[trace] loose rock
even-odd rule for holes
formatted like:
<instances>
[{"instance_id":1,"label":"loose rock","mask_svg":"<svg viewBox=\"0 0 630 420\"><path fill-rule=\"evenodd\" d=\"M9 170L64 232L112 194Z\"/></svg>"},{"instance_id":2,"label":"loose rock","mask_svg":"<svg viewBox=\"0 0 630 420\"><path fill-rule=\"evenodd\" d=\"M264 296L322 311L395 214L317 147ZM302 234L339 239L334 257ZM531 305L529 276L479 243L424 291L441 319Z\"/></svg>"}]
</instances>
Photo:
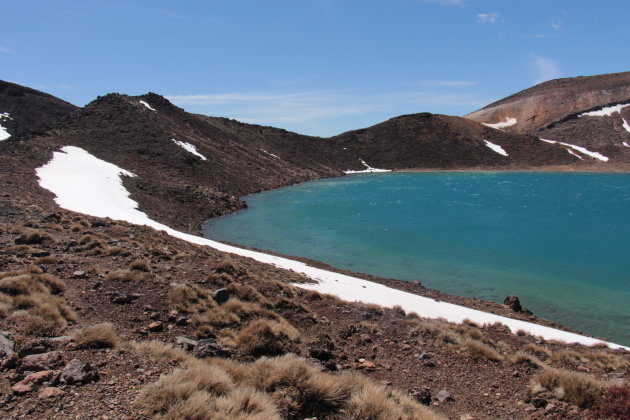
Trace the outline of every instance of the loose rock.
<instances>
[{"instance_id":1,"label":"loose rock","mask_svg":"<svg viewBox=\"0 0 630 420\"><path fill-rule=\"evenodd\" d=\"M61 376L61 380L67 384L82 384L93 381L98 379L98 374L94 368L90 363L84 363L78 359L73 359L63 369Z\"/></svg>"}]
</instances>

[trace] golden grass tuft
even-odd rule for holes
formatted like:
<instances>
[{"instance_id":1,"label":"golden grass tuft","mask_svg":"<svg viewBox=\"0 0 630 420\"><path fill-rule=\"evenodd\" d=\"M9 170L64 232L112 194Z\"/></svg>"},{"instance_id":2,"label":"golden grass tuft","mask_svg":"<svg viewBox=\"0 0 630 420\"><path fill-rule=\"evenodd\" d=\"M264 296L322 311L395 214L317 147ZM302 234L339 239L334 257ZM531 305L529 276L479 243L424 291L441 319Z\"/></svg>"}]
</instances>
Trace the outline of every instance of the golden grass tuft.
<instances>
[{"instance_id":1,"label":"golden grass tuft","mask_svg":"<svg viewBox=\"0 0 630 420\"><path fill-rule=\"evenodd\" d=\"M298 331L285 320L274 321L262 319L254 321L249 324L239 332L236 338L236 344L238 348L244 352L257 356L264 355L276 355L285 353L293 346L294 342L299 336Z\"/></svg>"},{"instance_id":2,"label":"golden grass tuft","mask_svg":"<svg viewBox=\"0 0 630 420\"><path fill-rule=\"evenodd\" d=\"M115 349L119 347L119 340L113 325L110 323L102 323L84 328L73 333L77 348L88 348L92 349L109 348Z\"/></svg>"},{"instance_id":3,"label":"golden grass tuft","mask_svg":"<svg viewBox=\"0 0 630 420\"><path fill-rule=\"evenodd\" d=\"M546 368L547 366L539 359L535 356L521 351L517 351L509 360L511 364L520 364L535 368Z\"/></svg>"},{"instance_id":4,"label":"golden grass tuft","mask_svg":"<svg viewBox=\"0 0 630 420\"><path fill-rule=\"evenodd\" d=\"M139 271L148 273L151 272L151 269L148 261L144 259L138 259L129 264L129 270L134 271Z\"/></svg>"},{"instance_id":5,"label":"golden grass tuft","mask_svg":"<svg viewBox=\"0 0 630 420\"><path fill-rule=\"evenodd\" d=\"M466 340L462 345L463 348L467 350L472 357L477 358L484 358L491 361L496 362L500 362L505 358L493 348L479 341L473 340Z\"/></svg>"},{"instance_id":6,"label":"golden grass tuft","mask_svg":"<svg viewBox=\"0 0 630 420\"><path fill-rule=\"evenodd\" d=\"M523 349L524 352L535 354L539 356L550 357L552 354L552 352L546 348L542 346L532 343L528 343Z\"/></svg>"},{"instance_id":7,"label":"golden grass tuft","mask_svg":"<svg viewBox=\"0 0 630 420\"><path fill-rule=\"evenodd\" d=\"M181 312L191 313L204 312L212 308L217 306L207 290L203 289L197 285L185 283L186 284L178 284L170 289L167 299L169 304L172 308Z\"/></svg>"},{"instance_id":8,"label":"golden grass tuft","mask_svg":"<svg viewBox=\"0 0 630 420\"><path fill-rule=\"evenodd\" d=\"M553 392L558 399L564 399L581 407L587 407L593 404L603 393L606 386L604 383L597 380L593 376L581 373L568 371L563 369L547 368L534 377L530 390L530 394L535 394L547 390Z\"/></svg>"}]
</instances>

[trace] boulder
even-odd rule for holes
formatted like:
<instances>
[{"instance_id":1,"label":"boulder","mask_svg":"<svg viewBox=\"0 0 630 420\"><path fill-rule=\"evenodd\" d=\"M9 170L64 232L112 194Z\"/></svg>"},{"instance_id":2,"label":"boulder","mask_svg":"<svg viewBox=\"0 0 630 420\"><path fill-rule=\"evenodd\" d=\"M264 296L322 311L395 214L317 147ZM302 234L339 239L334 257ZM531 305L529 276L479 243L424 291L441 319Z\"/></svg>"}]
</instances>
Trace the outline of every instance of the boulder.
<instances>
[{"instance_id":1,"label":"boulder","mask_svg":"<svg viewBox=\"0 0 630 420\"><path fill-rule=\"evenodd\" d=\"M7 332L0 332L0 358L9 357L14 354L15 344L13 338L11 334Z\"/></svg>"},{"instance_id":2,"label":"boulder","mask_svg":"<svg viewBox=\"0 0 630 420\"><path fill-rule=\"evenodd\" d=\"M58 396L63 395L64 391L59 388L55 387L44 387L39 393L38 397L42 399L52 398Z\"/></svg>"},{"instance_id":3,"label":"boulder","mask_svg":"<svg viewBox=\"0 0 630 420\"><path fill-rule=\"evenodd\" d=\"M67 384L82 384L97 380L98 378L98 373L90 363L85 363L77 359L73 359L63 368L61 375L61 380Z\"/></svg>"},{"instance_id":4,"label":"boulder","mask_svg":"<svg viewBox=\"0 0 630 420\"><path fill-rule=\"evenodd\" d=\"M437 395L436 398L440 403L442 403L446 401L454 401L454 399L448 391L443 389L444 390L440 390Z\"/></svg>"},{"instance_id":5,"label":"boulder","mask_svg":"<svg viewBox=\"0 0 630 420\"><path fill-rule=\"evenodd\" d=\"M164 330L164 326L161 322L157 321L155 322L153 322L148 325L147 329L152 332L160 332Z\"/></svg>"},{"instance_id":6,"label":"boulder","mask_svg":"<svg viewBox=\"0 0 630 420\"><path fill-rule=\"evenodd\" d=\"M333 353L329 350L325 348L321 348L317 347L318 348L313 348L309 349L309 353L311 357L323 362L330 361L333 357Z\"/></svg>"},{"instance_id":7,"label":"boulder","mask_svg":"<svg viewBox=\"0 0 630 420\"><path fill-rule=\"evenodd\" d=\"M207 339L199 340L197 344L192 353L195 357L199 358L216 357L228 357L232 354L230 351L224 348L215 341L217 340L210 338L212 339Z\"/></svg>"},{"instance_id":8,"label":"boulder","mask_svg":"<svg viewBox=\"0 0 630 420\"><path fill-rule=\"evenodd\" d=\"M229 290L224 288L223 288L215 290L212 294L212 298L216 301L215 302L220 305L228 301L230 297L231 294Z\"/></svg>"},{"instance_id":9,"label":"boulder","mask_svg":"<svg viewBox=\"0 0 630 420\"><path fill-rule=\"evenodd\" d=\"M41 384L45 382L54 382L57 378L60 372L52 370L43 370L45 371L40 371L32 373L28 375L21 381L25 384L33 384L37 385Z\"/></svg>"},{"instance_id":10,"label":"boulder","mask_svg":"<svg viewBox=\"0 0 630 420\"><path fill-rule=\"evenodd\" d=\"M59 350L45 353L29 355L22 358L19 362L18 368L20 372L33 371L31 372L46 370L51 370L63 366L64 362L63 354Z\"/></svg>"},{"instance_id":11,"label":"boulder","mask_svg":"<svg viewBox=\"0 0 630 420\"><path fill-rule=\"evenodd\" d=\"M432 400L431 395L430 389L426 387L420 388L412 388L408 390L408 395L412 398L418 402L424 405L430 405Z\"/></svg>"},{"instance_id":12,"label":"boulder","mask_svg":"<svg viewBox=\"0 0 630 420\"><path fill-rule=\"evenodd\" d=\"M184 336L177 337L176 344L176 345L186 351L190 352L194 350L198 343L198 341L194 340L191 339Z\"/></svg>"},{"instance_id":13,"label":"boulder","mask_svg":"<svg viewBox=\"0 0 630 420\"><path fill-rule=\"evenodd\" d=\"M520 301L518 297L514 295L510 295L506 297L503 304L509 307L514 311L517 312L521 312L523 308L522 307Z\"/></svg>"},{"instance_id":14,"label":"boulder","mask_svg":"<svg viewBox=\"0 0 630 420\"><path fill-rule=\"evenodd\" d=\"M24 343L20 348L18 355L22 358L29 355L47 353L64 347L75 339L70 336L60 336L62 337L48 338L37 338Z\"/></svg>"}]
</instances>

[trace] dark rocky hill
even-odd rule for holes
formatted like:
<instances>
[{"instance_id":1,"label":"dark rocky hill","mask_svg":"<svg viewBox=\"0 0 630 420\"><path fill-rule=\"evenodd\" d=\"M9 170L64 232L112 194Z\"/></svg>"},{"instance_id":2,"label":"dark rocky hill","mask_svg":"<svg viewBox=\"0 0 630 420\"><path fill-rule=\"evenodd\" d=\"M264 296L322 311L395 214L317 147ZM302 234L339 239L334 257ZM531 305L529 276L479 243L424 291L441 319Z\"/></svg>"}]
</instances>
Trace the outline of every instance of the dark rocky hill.
<instances>
[{"instance_id":1,"label":"dark rocky hill","mask_svg":"<svg viewBox=\"0 0 630 420\"><path fill-rule=\"evenodd\" d=\"M0 123L14 139L43 132L50 128L60 119L74 111L77 107L51 95L29 88L0 80L0 114L6 114L0 118Z\"/></svg>"},{"instance_id":2,"label":"dark rocky hill","mask_svg":"<svg viewBox=\"0 0 630 420\"><path fill-rule=\"evenodd\" d=\"M234 211L245 205L237 198L248 194L323 177L343 176L345 170L364 170L366 165L394 170L417 169L524 169L573 164L580 162L561 147L543 142L532 136L506 133L463 118L423 113L398 117L365 129L348 132L332 138L309 137L275 128L241 123L233 120L190 114L175 106L159 95L150 93L139 97L111 94L99 98L62 119L48 132L5 145L3 155L15 157L7 165L24 172L24 183L34 183L28 173L48 159L53 149L67 145L78 146L137 175L124 181L132 196L149 216L181 230L196 232L204 220ZM38 154L38 159L26 158L30 153ZM181 146L194 147L196 154Z\"/></svg>"}]
</instances>

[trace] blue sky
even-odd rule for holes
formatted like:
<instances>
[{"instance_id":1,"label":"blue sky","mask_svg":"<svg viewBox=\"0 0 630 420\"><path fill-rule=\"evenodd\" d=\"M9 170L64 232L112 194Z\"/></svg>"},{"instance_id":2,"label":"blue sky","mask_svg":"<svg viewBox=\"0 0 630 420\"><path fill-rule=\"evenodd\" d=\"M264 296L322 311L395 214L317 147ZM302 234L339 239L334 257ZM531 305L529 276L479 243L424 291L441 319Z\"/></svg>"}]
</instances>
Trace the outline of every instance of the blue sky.
<instances>
[{"instance_id":1,"label":"blue sky","mask_svg":"<svg viewBox=\"0 0 630 420\"><path fill-rule=\"evenodd\" d=\"M529 0L235 0L175 1L69 0L29 1L0 0L0 78L39 89L81 106L106 93L117 92L135 95L152 91L166 96L174 103L191 112L234 118L247 122L275 126L305 134L327 136L368 126L401 114L427 112L462 115L542 81L553 78L630 71L630 3L626 0Z\"/></svg>"}]
</instances>

